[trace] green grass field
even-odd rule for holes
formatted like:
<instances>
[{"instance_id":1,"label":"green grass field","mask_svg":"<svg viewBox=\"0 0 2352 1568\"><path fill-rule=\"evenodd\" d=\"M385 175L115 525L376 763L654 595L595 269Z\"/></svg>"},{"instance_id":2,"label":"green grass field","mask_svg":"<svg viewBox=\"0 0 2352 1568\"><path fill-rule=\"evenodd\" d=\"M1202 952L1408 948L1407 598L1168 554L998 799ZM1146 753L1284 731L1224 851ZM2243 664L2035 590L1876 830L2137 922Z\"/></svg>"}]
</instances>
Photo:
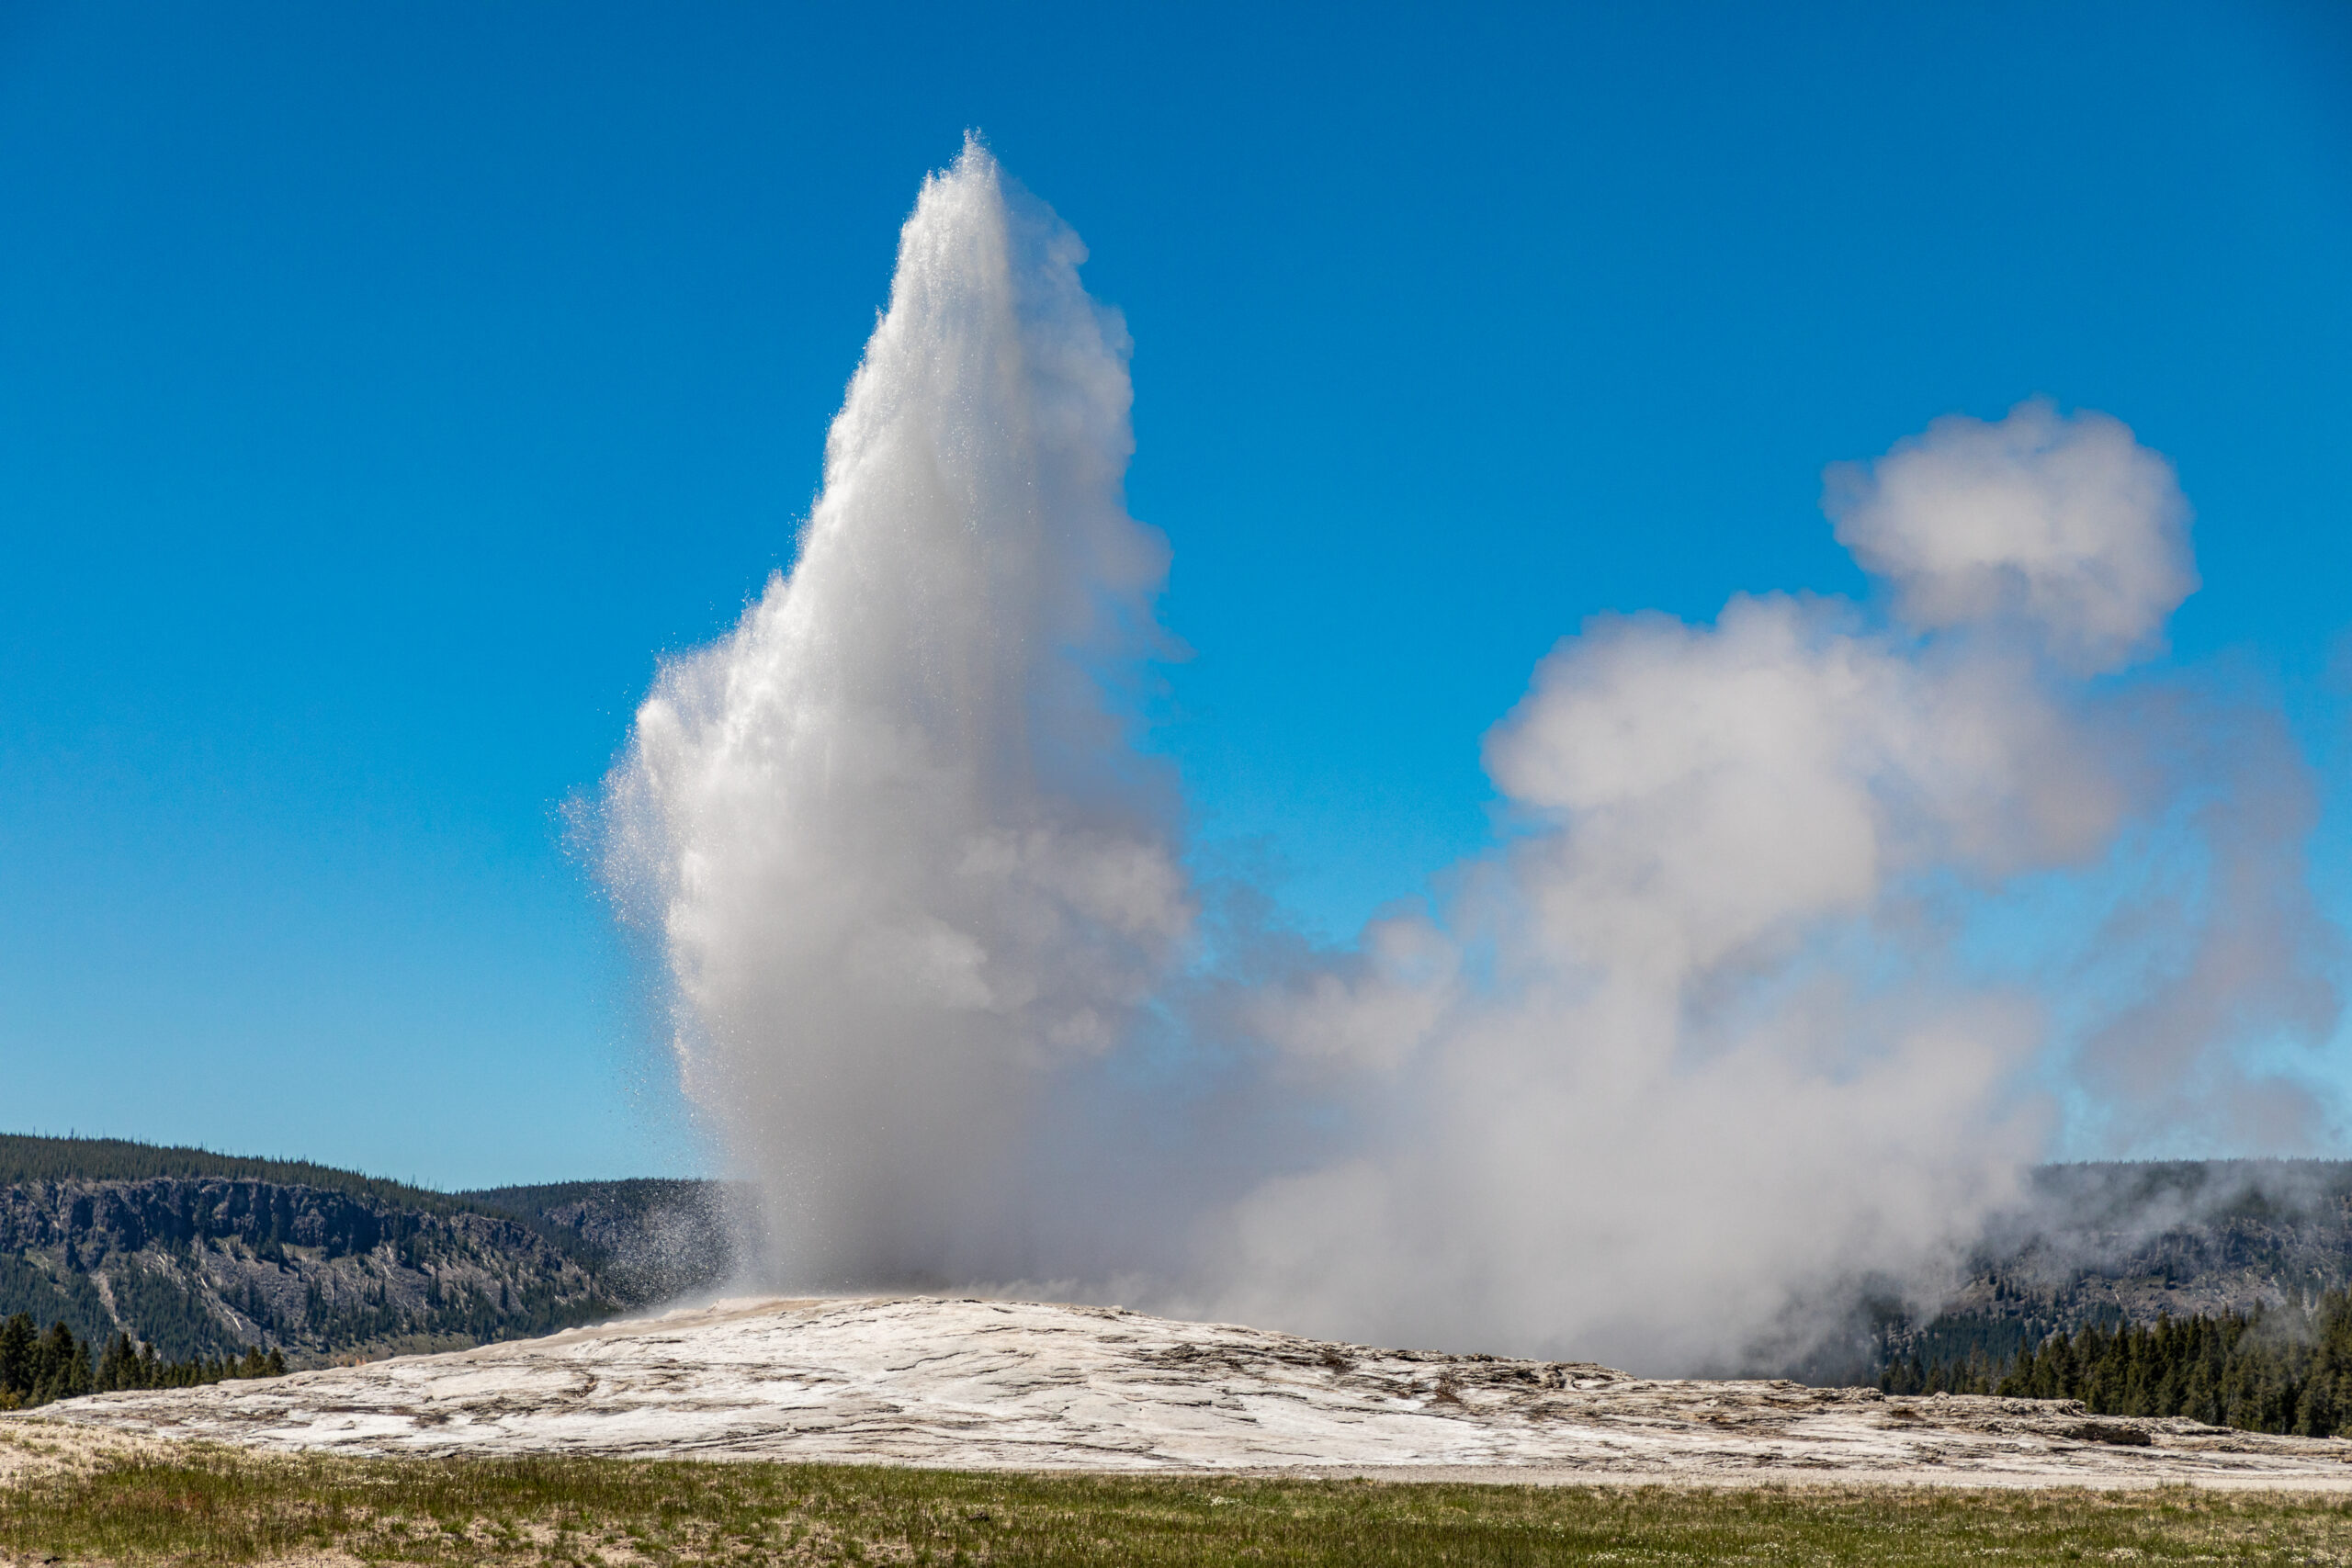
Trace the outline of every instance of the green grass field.
<instances>
[{"instance_id":1,"label":"green grass field","mask_svg":"<svg viewBox=\"0 0 2352 1568\"><path fill-rule=\"evenodd\" d=\"M368 1562L549 1563L1442 1564L2352 1563L2352 1501L2335 1496L2203 1492L1970 1492L1873 1488L1591 1488L964 1473L884 1468L597 1460L446 1461L281 1458L198 1448L168 1458L119 1459L17 1482L0 1490L0 1551L67 1562L237 1563L338 1555Z\"/></svg>"}]
</instances>

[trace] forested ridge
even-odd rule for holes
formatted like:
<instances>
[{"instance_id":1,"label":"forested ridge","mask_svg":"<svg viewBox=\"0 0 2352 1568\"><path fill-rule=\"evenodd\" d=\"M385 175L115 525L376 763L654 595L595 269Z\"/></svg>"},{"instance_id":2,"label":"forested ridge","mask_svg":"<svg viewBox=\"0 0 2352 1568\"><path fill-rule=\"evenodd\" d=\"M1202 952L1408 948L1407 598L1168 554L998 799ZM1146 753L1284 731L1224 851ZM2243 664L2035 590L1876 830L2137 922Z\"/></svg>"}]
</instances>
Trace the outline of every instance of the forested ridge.
<instances>
[{"instance_id":1,"label":"forested ridge","mask_svg":"<svg viewBox=\"0 0 2352 1568\"><path fill-rule=\"evenodd\" d=\"M2093 1414L2186 1417L2216 1426L2317 1437L2352 1435L2352 1292L2329 1291L2307 1312L2292 1307L2174 1319L2166 1314L2152 1325L2089 1323L2072 1334L2057 1333L2004 1360L1973 1354L1964 1359L1930 1361L1918 1357L1889 1366L1878 1382L1892 1393L1986 1393L2012 1397L2080 1400Z\"/></svg>"},{"instance_id":2,"label":"forested ridge","mask_svg":"<svg viewBox=\"0 0 2352 1568\"><path fill-rule=\"evenodd\" d=\"M253 1181L342 1192L395 1207L443 1213L469 1206L463 1198L384 1179L303 1161L230 1156L197 1147L144 1145L129 1140L0 1134L0 1187L47 1181L134 1181L164 1178Z\"/></svg>"},{"instance_id":3,"label":"forested ridge","mask_svg":"<svg viewBox=\"0 0 2352 1568\"><path fill-rule=\"evenodd\" d=\"M1917 1315L1894 1291L1858 1307L1851 1326L1824 1342L1790 1373L1813 1384L1874 1383L1908 1392L1999 1390L2016 1370L2042 1356L2045 1373L2033 1386L2050 1397L2084 1397L2073 1382L2051 1393L2055 1343L2099 1363L2121 1354L2141 1369L2180 1353L2181 1335L2199 1334L2201 1377L2143 1379L2129 1396L2100 1384L2099 1398L2154 1400L2147 1414L2186 1415L2227 1425L2214 1411L2236 1409L2268 1429L2301 1430L2314 1408L2303 1393L2313 1375L2290 1347L2323 1342L2333 1306L2352 1285L2352 1162L2305 1159L2087 1163L2038 1168L2015 1208L1992 1217L1936 1312ZM2155 1351L2133 1338L2163 1325L2169 1336ZM2293 1422L2278 1415L2287 1382L2296 1389ZM2212 1343L2233 1346L2233 1357L2213 1360ZM2265 1377L2273 1392L2257 1395L2246 1391Z\"/></svg>"},{"instance_id":4,"label":"forested ridge","mask_svg":"<svg viewBox=\"0 0 2352 1568\"><path fill-rule=\"evenodd\" d=\"M447 1194L301 1161L255 1159L105 1139L51 1139L0 1134L0 1318L22 1313L36 1324L63 1324L94 1369L106 1346L124 1337L166 1366L222 1365L254 1349L307 1366L347 1356L440 1350L540 1334L612 1315L715 1280L726 1259L705 1183L612 1181L473 1194Z\"/></svg>"}]
</instances>

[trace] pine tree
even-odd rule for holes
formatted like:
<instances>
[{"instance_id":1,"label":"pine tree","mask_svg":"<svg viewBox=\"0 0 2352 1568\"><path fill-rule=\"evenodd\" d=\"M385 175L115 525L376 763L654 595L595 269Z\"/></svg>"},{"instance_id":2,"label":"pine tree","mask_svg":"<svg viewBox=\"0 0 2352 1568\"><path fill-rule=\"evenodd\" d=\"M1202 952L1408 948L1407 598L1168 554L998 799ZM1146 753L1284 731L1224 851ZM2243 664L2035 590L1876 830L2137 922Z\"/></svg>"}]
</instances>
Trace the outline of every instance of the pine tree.
<instances>
[{"instance_id":1,"label":"pine tree","mask_svg":"<svg viewBox=\"0 0 2352 1568\"><path fill-rule=\"evenodd\" d=\"M96 1391L102 1393L137 1386L138 1357L127 1333L119 1333L107 1343L99 1361L95 1384Z\"/></svg>"},{"instance_id":2,"label":"pine tree","mask_svg":"<svg viewBox=\"0 0 2352 1568\"><path fill-rule=\"evenodd\" d=\"M0 1395L8 1396L15 1404L28 1401L34 1387L33 1351L36 1333L30 1314L19 1312L0 1325Z\"/></svg>"}]
</instances>

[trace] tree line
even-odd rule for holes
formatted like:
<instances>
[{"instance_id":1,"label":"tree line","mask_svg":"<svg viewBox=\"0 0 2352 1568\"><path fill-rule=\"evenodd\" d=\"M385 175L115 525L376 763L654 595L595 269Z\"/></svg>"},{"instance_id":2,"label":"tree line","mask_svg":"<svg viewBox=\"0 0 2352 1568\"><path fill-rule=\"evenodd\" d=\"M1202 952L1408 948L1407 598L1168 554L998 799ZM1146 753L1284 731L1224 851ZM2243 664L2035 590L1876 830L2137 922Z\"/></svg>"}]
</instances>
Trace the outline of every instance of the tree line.
<instances>
[{"instance_id":1,"label":"tree line","mask_svg":"<svg viewBox=\"0 0 2352 1568\"><path fill-rule=\"evenodd\" d=\"M2079 1400L2096 1415L2177 1416L2252 1431L2327 1437L2352 1431L2352 1291L2328 1291L2310 1312L2290 1308L2159 1319L2151 1325L2086 1325L2072 1334L2056 1332L2005 1359L1973 1351L1967 1359L1928 1361L1917 1356L1889 1364L1878 1382L1886 1393L1906 1394L1944 1393Z\"/></svg>"},{"instance_id":2,"label":"tree line","mask_svg":"<svg viewBox=\"0 0 2352 1568\"><path fill-rule=\"evenodd\" d=\"M338 1191L389 1208L446 1213L476 1207L448 1194L389 1179L300 1160L231 1156L196 1147L156 1145L119 1139L0 1133L0 1186L49 1181L143 1181L161 1178L254 1182Z\"/></svg>"},{"instance_id":3,"label":"tree line","mask_svg":"<svg viewBox=\"0 0 2352 1568\"><path fill-rule=\"evenodd\" d=\"M127 1334L118 1333L101 1348L76 1337L62 1319L40 1334L29 1314L18 1313L0 1323L0 1410L21 1409L90 1393L126 1389L175 1388L219 1382L227 1379L283 1376L287 1368L281 1350L247 1348L242 1357L199 1358L176 1361L164 1360L150 1344L134 1345Z\"/></svg>"}]
</instances>

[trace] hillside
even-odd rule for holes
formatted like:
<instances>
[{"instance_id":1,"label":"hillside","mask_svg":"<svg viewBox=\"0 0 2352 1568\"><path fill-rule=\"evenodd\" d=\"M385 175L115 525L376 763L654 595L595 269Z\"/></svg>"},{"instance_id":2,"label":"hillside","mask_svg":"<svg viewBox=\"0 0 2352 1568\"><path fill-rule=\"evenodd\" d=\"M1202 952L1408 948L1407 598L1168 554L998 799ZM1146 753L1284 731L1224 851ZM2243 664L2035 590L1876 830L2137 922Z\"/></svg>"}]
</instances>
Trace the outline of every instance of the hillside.
<instances>
[{"instance_id":1,"label":"hillside","mask_svg":"<svg viewBox=\"0 0 2352 1568\"><path fill-rule=\"evenodd\" d=\"M593 1258L616 1298L634 1303L658 1302L716 1286L728 1275L733 1256L727 1187L718 1182L676 1179L638 1179L509 1187L455 1194L457 1201L479 1209L518 1216L576 1254Z\"/></svg>"},{"instance_id":2,"label":"hillside","mask_svg":"<svg viewBox=\"0 0 2352 1568\"><path fill-rule=\"evenodd\" d=\"M315 1188L407 1208L441 1212L464 1206L462 1201L435 1190L304 1161L232 1156L195 1147L149 1145L128 1140L0 1134L0 1188L51 1180L135 1181L158 1178L216 1179Z\"/></svg>"},{"instance_id":3,"label":"hillside","mask_svg":"<svg viewBox=\"0 0 2352 1568\"><path fill-rule=\"evenodd\" d=\"M253 1159L123 1142L6 1135L0 1149L0 1318L23 1311L43 1325L62 1319L85 1341L126 1332L172 1359L225 1354L247 1346L281 1349L295 1365L390 1353L447 1349L541 1334L613 1315L713 1281L726 1264L703 1183L609 1182L450 1195L307 1163Z\"/></svg>"},{"instance_id":4,"label":"hillside","mask_svg":"<svg viewBox=\"0 0 2352 1568\"><path fill-rule=\"evenodd\" d=\"M1809 1383L1873 1382L1890 1366L2000 1362L2057 1333L2092 1325L2152 1324L2162 1318L2265 1312L2291 1317L2313 1308L2324 1292L2352 1284L2352 1162L2308 1159L2054 1164L2032 1172L2027 1201L1991 1223L1937 1314L1910 1315L1892 1298L1861 1307L1849 1328L1795 1371Z\"/></svg>"}]
</instances>

